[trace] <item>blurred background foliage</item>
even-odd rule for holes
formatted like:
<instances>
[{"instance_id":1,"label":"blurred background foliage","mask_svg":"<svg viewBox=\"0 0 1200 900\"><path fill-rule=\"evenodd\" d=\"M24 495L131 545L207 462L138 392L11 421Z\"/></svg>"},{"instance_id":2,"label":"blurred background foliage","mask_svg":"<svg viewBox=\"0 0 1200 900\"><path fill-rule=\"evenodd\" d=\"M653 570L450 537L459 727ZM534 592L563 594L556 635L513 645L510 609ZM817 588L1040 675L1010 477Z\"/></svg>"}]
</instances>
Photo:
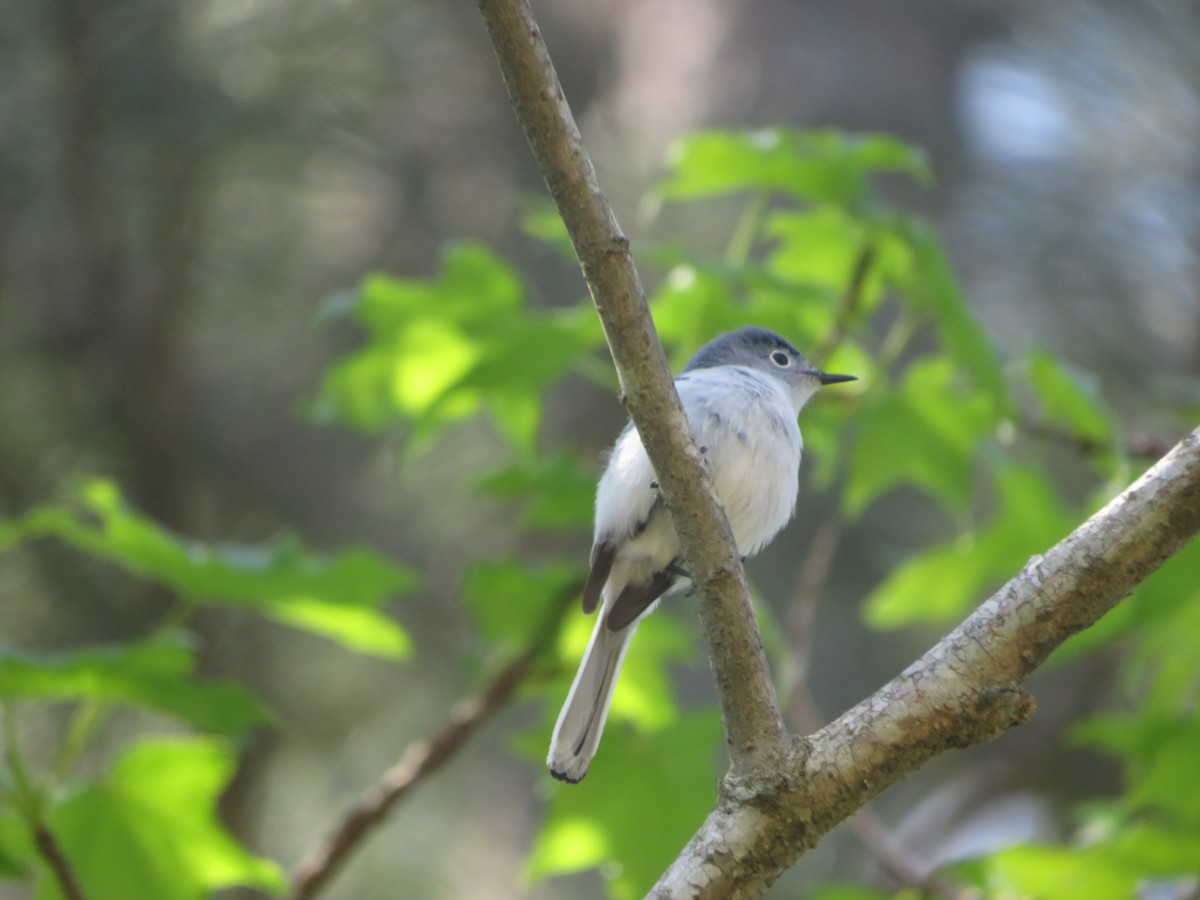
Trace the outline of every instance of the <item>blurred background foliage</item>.
<instances>
[{"instance_id":1,"label":"blurred background foliage","mask_svg":"<svg viewBox=\"0 0 1200 900\"><path fill-rule=\"evenodd\" d=\"M287 869L409 743L438 729L449 707L524 649L552 634L518 701L394 815L332 883L327 896L566 897L639 894L696 826L714 796L722 741L694 615L681 603L640 629L595 769L577 789L551 784L539 758L590 624L563 604L582 572L597 459L623 423L600 331L510 110L473 5L420 2L14 0L0 19L0 688L5 720L0 821L0 897L59 896L34 849L28 823L39 816L61 841L91 897L254 896L283 887ZM804 411L805 479L797 520L751 567L767 644L795 726L852 705L897 671L1028 558L1067 532L1195 422L1200 406L1200 18L1189 2L1061 3L604 0L536 9L605 186L631 238L674 364L717 331L751 320L778 329L828 367L863 378ZM1034 678L1038 716L990 745L937 760L876 803L918 868L1007 897L1194 896L1200 847L1199 753L1200 554L1194 544ZM776 896L889 896L895 876L842 827L779 884Z\"/></svg>"}]
</instances>

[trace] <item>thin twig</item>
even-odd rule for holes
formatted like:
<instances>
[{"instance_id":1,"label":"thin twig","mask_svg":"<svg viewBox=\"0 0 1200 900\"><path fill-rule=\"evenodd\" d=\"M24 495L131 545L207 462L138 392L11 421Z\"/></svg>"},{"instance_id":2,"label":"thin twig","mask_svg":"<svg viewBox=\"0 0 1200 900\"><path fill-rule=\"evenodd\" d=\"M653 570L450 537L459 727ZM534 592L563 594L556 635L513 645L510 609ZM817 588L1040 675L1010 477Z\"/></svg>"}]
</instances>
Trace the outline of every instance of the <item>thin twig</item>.
<instances>
[{"instance_id":1,"label":"thin twig","mask_svg":"<svg viewBox=\"0 0 1200 900\"><path fill-rule=\"evenodd\" d=\"M35 844L39 853L53 873L65 898L69 900L85 900L85 896L69 862L53 834L44 823L38 822L34 828Z\"/></svg>"},{"instance_id":2,"label":"thin twig","mask_svg":"<svg viewBox=\"0 0 1200 900\"><path fill-rule=\"evenodd\" d=\"M63 894L69 900L84 900L84 895L68 859L43 819L43 791L36 783L26 766L18 739L16 717L13 708L7 703L0 703L0 726L3 730L5 748L4 755L8 768L8 775L13 791L14 805L33 835L35 847L58 881Z\"/></svg>"},{"instance_id":3,"label":"thin twig","mask_svg":"<svg viewBox=\"0 0 1200 900\"><path fill-rule=\"evenodd\" d=\"M928 863L914 858L915 854L883 821L870 806L865 806L849 817L845 823L881 869L903 886L918 889L928 896L945 900L965 900L977 896L976 892L936 874Z\"/></svg>"},{"instance_id":4,"label":"thin twig","mask_svg":"<svg viewBox=\"0 0 1200 900\"><path fill-rule=\"evenodd\" d=\"M833 326L819 345L810 352L809 361L820 368L848 335L851 323L861 306L866 279L874 262L877 251L874 241L868 241L863 246L855 259L849 278L840 298Z\"/></svg>"},{"instance_id":5,"label":"thin twig","mask_svg":"<svg viewBox=\"0 0 1200 900\"><path fill-rule=\"evenodd\" d=\"M1108 452L1112 449L1112 445L1107 442L1077 434L1063 427L1033 418L1021 417L1017 423L1018 430L1030 436L1068 447L1085 456L1091 456ZM1170 444L1148 434L1140 433L1128 436L1124 446L1124 452L1129 456L1141 458L1157 459L1170 450Z\"/></svg>"},{"instance_id":6,"label":"thin twig","mask_svg":"<svg viewBox=\"0 0 1200 900\"><path fill-rule=\"evenodd\" d=\"M787 709L788 718L801 733L811 733L824 725L813 706L808 688L807 675L811 658L813 623L821 598L844 534L844 524L840 516L835 512L822 522L814 534L799 570L794 598L788 610L787 625L790 673Z\"/></svg>"},{"instance_id":7,"label":"thin twig","mask_svg":"<svg viewBox=\"0 0 1200 900\"><path fill-rule=\"evenodd\" d=\"M480 694L463 699L454 705L444 726L434 736L410 744L397 762L380 777L343 816L335 828L303 856L294 871L289 900L306 900L315 896L338 870L369 833L379 826L404 798L457 754L487 721L510 702L515 693L556 638L567 606L577 595L582 585L574 583L556 599L526 648L491 679Z\"/></svg>"},{"instance_id":8,"label":"thin twig","mask_svg":"<svg viewBox=\"0 0 1200 900\"><path fill-rule=\"evenodd\" d=\"M528 649L506 666L481 695L456 704L446 724L434 737L410 744L396 764L386 771L376 784L363 793L356 805L347 812L337 827L303 858L296 868L290 897L296 900L313 897L344 862L370 831L382 823L397 804L418 785L454 757L474 733L509 701L518 686L523 682L540 651Z\"/></svg>"}]
</instances>

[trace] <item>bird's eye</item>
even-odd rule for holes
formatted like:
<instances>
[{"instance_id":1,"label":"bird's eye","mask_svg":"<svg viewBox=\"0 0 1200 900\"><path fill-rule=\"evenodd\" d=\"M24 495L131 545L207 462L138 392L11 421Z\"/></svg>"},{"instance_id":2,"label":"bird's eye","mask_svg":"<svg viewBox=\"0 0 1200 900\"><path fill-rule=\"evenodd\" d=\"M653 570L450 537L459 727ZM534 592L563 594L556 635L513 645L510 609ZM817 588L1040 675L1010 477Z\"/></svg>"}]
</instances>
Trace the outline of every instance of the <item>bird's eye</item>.
<instances>
[{"instance_id":1,"label":"bird's eye","mask_svg":"<svg viewBox=\"0 0 1200 900\"><path fill-rule=\"evenodd\" d=\"M778 350L771 353L770 358L775 365L781 368L787 368L791 363L791 359L789 355L783 351Z\"/></svg>"}]
</instances>

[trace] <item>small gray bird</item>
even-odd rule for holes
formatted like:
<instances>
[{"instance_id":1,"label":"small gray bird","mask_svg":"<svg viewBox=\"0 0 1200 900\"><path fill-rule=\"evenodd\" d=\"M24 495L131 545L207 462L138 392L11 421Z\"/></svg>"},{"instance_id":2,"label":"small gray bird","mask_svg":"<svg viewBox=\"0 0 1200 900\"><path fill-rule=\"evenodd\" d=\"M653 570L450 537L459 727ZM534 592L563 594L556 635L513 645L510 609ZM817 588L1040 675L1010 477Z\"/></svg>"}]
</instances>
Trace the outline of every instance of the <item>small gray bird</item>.
<instances>
[{"instance_id":1,"label":"small gray bird","mask_svg":"<svg viewBox=\"0 0 1200 900\"><path fill-rule=\"evenodd\" d=\"M790 519L795 509L802 442L796 415L820 386L853 380L856 376L828 374L812 368L791 343L767 329L751 326L716 337L697 352L674 382L742 557L753 556L769 542ZM585 614L603 605L577 674L555 726L547 762L553 777L572 783L582 780L596 752L623 657L640 621L665 594L686 591L691 583L683 569L679 542L645 449L631 422L619 436L597 489L591 568L582 594Z\"/></svg>"}]
</instances>

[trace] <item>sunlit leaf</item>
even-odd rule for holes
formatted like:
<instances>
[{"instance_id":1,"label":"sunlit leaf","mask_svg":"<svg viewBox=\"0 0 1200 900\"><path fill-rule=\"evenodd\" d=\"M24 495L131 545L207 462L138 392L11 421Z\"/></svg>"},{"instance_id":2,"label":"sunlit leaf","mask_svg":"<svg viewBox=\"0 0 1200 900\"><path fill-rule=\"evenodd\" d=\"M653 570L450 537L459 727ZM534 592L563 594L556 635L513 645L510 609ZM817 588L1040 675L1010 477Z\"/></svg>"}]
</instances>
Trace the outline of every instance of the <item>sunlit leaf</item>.
<instances>
[{"instance_id":1,"label":"sunlit leaf","mask_svg":"<svg viewBox=\"0 0 1200 900\"><path fill-rule=\"evenodd\" d=\"M678 712L675 694L670 682L668 664L693 658L697 651L697 638L692 622L684 623L679 616L659 613L644 619L630 645L614 695L609 720L631 722L639 730L649 732L664 728L676 719ZM569 611L557 645L562 676L551 690L556 699L564 699L597 620L596 614L585 616L576 608ZM687 598L670 598L671 603L694 602Z\"/></svg>"},{"instance_id":2,"label":"sunlit leaf","mask_svg":"<svg viewBox=\"0 0 1200 900\"><path fill-rule=\"evenodd\" d=\"M1143 703L1150 709L1176 708L1193 691L1196 678L1195 659L1200 658L1200 582L1195 575L1200 569L1200 541L1191 541L1136 587L1132 595L1114 608L1092 627L1070 638L1052 657L1052 661L1075 658L1133 634L1142 635L1139 647L1127 666L1129 676L1148 684Z\"/></svg>"},{"instance_id":3,"label":"sunlit leaf","mask_svg":"<svg viewBox=\"0 0 1200 900\"><path fill-rule=\"evenodd\" d=\"M1050 898L1057 900L1125 900L1136 895L1135 888L1139 879L1139 874L1115 861L1102 852L1076 852L1064 847L1024 845L1003 850L990 856L985 862L986 876L985 885L994 896L1008 896Z\"/></svg>"},{"instance_id":4,"label":"sunlit leaf","mask_svg":"<svg viewBox=\"0 0 1200 900\"><path fill-rule=\"evenodd\" d=\"M810 900L900 900L901 896L889 891L884 891L867 887L852 885L834 885L819 885L809 894Z\"/></svg>"},{"instance_id":5,"label":"sunlit leaf","mask_svg":"<svg viewBox=\"0 0 1200 900\"><path fill-rule=\"evenodd\" d=\"M889 269L880 258L899 251L909 252L885 231L879 229L873 220L866 220L834 207L818 207L804 210L785 209L774 214L768 219L764 232L773 242L764 265L775 275L798 283L825 286L838 300L828 305L831 310L841 304L843 295L854 285L854 315L843 326L855 326L874 310L882 296Z\"/></svg>"},{"instance_id":6,"label":"sunlit leaf","mask_svg":"<svg viewBox=\"0 0 1200 900\"><path fill-rule=\"evenodd\" d=\"M745 325L747 314L734 297L728 280L717 273L694 265L680 265L672 268L649 301L664 344L682 344L688 354L719 333Z\"/></svg>"},{"instance_id":7,"label":"sunlit leaf","mask_svg":"<svg viewBox=\"0 0 1200 900\"><path fill-rule=\"evenodd\" d=\"M523 301L523 287L516 273L487 246L479 242L462 241L449 245L443 257L440 277L436 280L406 279L374 274L365 281L355 316L373 333L398 333L406 329L414 316L426 315L433 309L441 310L443 320L465 322L485 320L504 313L519 310Z\"/></svg>"},{"instance_id":8,"label":"sunlit leaf","mask_svg":"<svg viewBox=\"0 0 1200 900\"><path fill-rule=\"evenodd\" d=\"M1167 878L1181 876L1196 876L1200 859L1200 831L1193 827L1190 832L1169 829L1157 824L1140 822L1123 829L1104 843L1108 853L1147 877Z\"/></svg>"},{"instance_id":9,"label":"sunlit leaf","mask_svg":"<svg viewBox=\"0 0 1200 900\"><path fill-rule=\"evenodd\" d=\"M895 233L908 244L914 256L910 282L898 285L916 308L930 315L937 325L938 335L949 358L964 371L970 373L977 387L990 402L989 413L998 418L1009 409L1010 401L1000 362L978 321L973 317L959 288L954 272L936 235L929 227L914 220L899 217L892 221Z\"/></svg>"},{"instance_id":10,"label":"sunlit leaf","mask_svg":"<svg viewBox=\"0 0 1200 900\"><path fill-rule=\"evenodd\" d=\"M529 871L535 878L599 867L613 897L624 898L642 897L702 821L714 802L721 733L719 715L713 710L684 713L668 727L649 736L641 735L619 721L609 723L598 755L583 783L554 790L547 815L530 856Z\"/></svg>"},{"instance_id":11,"label":"sunlit leaf","mask_svg":"<svg viewBox=\"0 0 1200 900\"><path fill-rule=\"evenodd\" d=\"M837 131L798 131L775 129L750 132L711 131L689 135L672 146L667 157L672 176L657 188L660 195L675 200L699 198L743 191L774 191L806 200L849 206L862 204L869 198L868 179L873 174L892 172L907 174L925 183L930 180L928 166L922 152L893 137L873 134L851 135Z\"/></svg>"},{"instance_id":12,"label":"sunlit leaf","mask_svg":"<svg viewBox=\"0 0 1200 900\"><path fill-rule=\"evenodd\" d=\"M543 391L561 379L599 343L599 331L593 313L583 317L573 310L561 313L525 314L490 321L475 338L477 357L472 366L445 391L441 402L453 403L460 395L481 397L497 423L512 443L527 454L534 453L541 416Z\"/></svg>"},{"instance_id":13,"label":"sunlit leaf","mask_svg":"<svg viewBox=\"0 0 1200 900\"><path fill-rule=\"evenodd\" d=\"M941 356L921 358L910 366L899 389L889 390L880 383L864 394L864 402L856 417L858 431L850 459L847 485L842 499L847 513L856 517L870 501L886 490L905 484L921 487L958 512L967 509L971 498L972 476L978 456L978 442L993 424L989 402L970 382L962 378L949 360Z\"/></svg>"},{"instance_id":14,"label":"sunlit leaf","mask_svg":"<svg viewBox=\"0 0 1200 900\"><path fill-rule=\"evenodd\" d=\"M1194 885L1196 862L1200 857L1200 834L1182 832L1148 822L1112 820L1085 845L1025 845L1008 848L972 863L969 870L976 873L976 879L996 896L1087 898L1121 898L1139 896L1137 888L1152 879L1181 881L1180 886Z\"/></svg>"},{"instance_id":15,"label":"sunlit leaf","mask_svg":"<svg viewBox=\"0 0 1200 900\"><path fill-rule=\"evenodd\" d=\"M674 266L650 300L657 328L677 370L702 345L718 334L751 323L776 331L803 349L824 337L831 325L840 289L773 273L762 267L690 262Z\"/></svg>"},{"instance_id":16,"label":"sunlit leaf","mask_svg":"<svg viewBox=\"0 0 1200 900\"><path fill-rule=\"evenodd\" d=\"M1132 769L1130 789L1123 801L1134 808L1149 806L1167 812L1195 828L1200 828L1200 790L1181 790L1182 785L1194 785L1197 761L1200 757L1200 721L1179 722L1179 727L1167 737L1157 742L1149 753Z\"/></svg>"},{"instance_id":17,"label":"sunlit leaf","mask_svg":"<svg viewBox=\"0 0 1200 900\"><path fill-rule=\"evenodd\" d=\"M244 885L278 893L284 886L283 875L276 863L254 856L234 841L218 822L215 803L234 772L236 760L231 749L219 741L204 739L146 739L129 748L102 781L78 788L50 808L50 825L89 899L98 900L127 900L136 896L161 900L201 900L220 888ZM36 900L58 900L61 896L54 878L44 871L38 881Z\"/></svg>"},{"instance_id":18,"label":"sunlit leaf","mask_svg":"<svg viewBox=\"0 0 1200 900\"><path fill-rule=\"evenodd\" d=\"M864 618L874 628L887 629L920 622L944 624L955 619L1022 568L1031 555L1044 551L1070 532L1075 520L1038 469L1008 465L995 472L1000 501L998 513L988 525L949 543L924 550L895 569L864 601Z\"/></svg>"},{"instance_id":19,"label":"sunlit leaf","mask_svg":"<svg viewBox=\"0 0 1200 900\"><path fill-rule=\"evenodd\" d=\"M365 280L356 302L348 302L339 294L338 306L358 321L366 331L364 344L333 364L310 411L318 421L344 423L370 432L407 424L410 444L426 445L448 425L485 410L519 450L533 452L541 417L542 393L603 343L598 321L590 306L561 310L528 309L522 284L510 266L481 243L462 243L447 251L439 278L423 280L374 275Z\"/></svg>"}]
</instances>

